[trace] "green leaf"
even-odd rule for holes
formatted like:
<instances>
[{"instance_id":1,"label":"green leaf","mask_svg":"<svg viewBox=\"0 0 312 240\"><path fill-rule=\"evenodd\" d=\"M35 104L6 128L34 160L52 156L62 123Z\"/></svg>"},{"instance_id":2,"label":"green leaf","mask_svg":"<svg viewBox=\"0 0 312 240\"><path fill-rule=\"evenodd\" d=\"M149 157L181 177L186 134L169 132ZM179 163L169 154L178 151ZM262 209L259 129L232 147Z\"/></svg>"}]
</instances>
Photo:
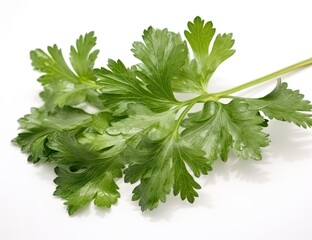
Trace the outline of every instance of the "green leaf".
<instances>
[{"instance_id":1,"label":"green leaf","mask_svg":"<svg viewBox=\"0 0 312 240\"><path fill-rule=\"evenodd\" d=\"M109 208L116 203L121 194L118 191L119 188L115 182L113 177L110 172L102 172L107 170L104 167L93 166L95 167L90 167L82 172L73 172L64 168L60 167L55 167L55 172L58 176L55 180L55 182L58 186L53 195L61 197L66 200L67 209L69 214L71 215L75 213L79 210L83 208L93 200L95 205L99 207L104 207Z\"/></svg>"},{"instance_id":2,"label":"green leaf","mask_svg":"<svg viewBox=\"0 0 312 240\"><path fill-rule=\"evenodd\" d=\"M100 96L106 106L116 109L122 104L126 104L136 102L146 104L152 110L157 112L167 110L179 104L175 97L171 85L172 80L180 74L187 57L187 48L184 42L182 42L180 35L170 32L167 29L161 30L150 28L144 31L143 38L143 42L134 42L132 52L133 50L134 56L143 62L129 69L120 61L108 60L108 68L95 69L95 73L100 85L104 87L101 89L102 95Z\"/></svg>"},{"instance_id":3,"label":"green leaf","mask_svg":"<svg viewBox=\"0 0 312 240\"><path fill-rule=\"evenodd\" d=\"M200 17L196 17L193 22L188 22L188 28L189 30L184 32L185 36L187 39L194 53L194 56L198 59L202 59L203 62L207 55L208 54L209 46L214 35L216 30L213 27L213 25L211 21L205 23Z\"/></svg>"},{"instance_id":4,"label":"green leaf","mask_svg":"<svg viewBox=\"0 0 312 240\"><path fill-rule=\"evenodd\" d=\"M197 92L206 92L207 90L208 82L220 64L227 59L232 56L235 52L232 48L234 41L232 38L232 34L218 34L213 42L211 49L210 48L215 32L212 22L205 22L200 17L196 17L193 22L188 22L188 30L184 32L185 36L193 51L194 59L190 59L185 65L183 69L183 73L173 83L175 91L184 92L188 92L192 91Z\"/></svg>"},{"instance_id":5,"label":"green leaf","mask_svg":"<svg viewBox=\"0 0 312 240\"><path fill-rule=\"evenodd\" d=\"M186 167L187 165L197 177L201 174L206 174L211 168L207 161L207 159L203 157L204 152L202 152L194 146L191 146L182 140L169 137L159 140L151 140L145 136L136 149L129 149L126 154L127 158L131 159L130 165L124 170L126 182L134 183L140 180L140 184L133 190L133 200L139 200L142 211L151 210L157 207L160 201L165 202L167 196L173 187L175 195L180 194L182 200L187 198L190 203L194 202L194 198L198 196L198 195L195 189L200 189L199 185L188 171Z\"/></svg>"},{"instance_id":6,"label":"green leaf","mask_svg":"<svg viewBox=\"0 0 312 240\"><path fill-rule=\"evenodd\" d=\"M57 107L62 107L66 105L76 105L86 100L96 106L102 108L95 99L90 96L98 96L97 89L99 88L95 83L95 77L93 74L93 69L94 63L99 51L97 50L91 51L94 46L95 46L96 40L92 31L84 36L80 36L76 43L76 48L71 45L70 58L72 66L75 71L72 71L65 61L61 50L56 44L51 47L48 47L48 54L40 49L37 49L30 52L30 55L34 69L44 74L37 79L44 86L44 90L41 95L46 104L45 106L49 111L53 111Z\"/></svg>"},{"instance_id":7,"label":"green leaf","mask_svg":"<svg viewBox=\"0 0 312 240\"><path fill-rule=\"evenodd\" d=\"M95 69L95 73L99 81L98 83L101 87L101 93L100 97L103 101L104 106L116 109L122 105L128 105L128 103L142 103L146 105L153 110L158 111L163 111L168 109L176 105L176 102L174 101L159 98L156 94L151 92L146 88L144 83L139 79L137 77L133 69L126 68L124 64L119 60L116 62L112 60L108 60L108 69L104 68L99 69Z\"/></svg>"},{"instance_id":8,"label":"green leaf","mask_svg":"<svg viewBox=\"0 0 312 240\"><path fill-rule=\"evenodd\" d=\"M120 149L124 149L128 146L136 147L143 135L146 135L152 139L160 139L168 135L174 126L175 120L175 112L171 111L160 113L156 113L152 111L144 105L138 104L128 104L127 117L120 119L117 122L114 118L110 123L110 126L101 127L102 133L92 131L83 134L83 137L79 138L79 143L88 144L95 150L104 150L112 147Z\"/></svg>"},{"instance_id":9,"label":"green leaf","mask_svg":"<svg viewBox=\"0 0 312 240\"><path fill-rule=\"evenodd\" d=\"M49 111L55 110L56 106L62 108L67 105L69 106L73 106L78 104L86 100L86 89L84 85L82 84L75 84L71 82L63 80L59 80L61 81L56 81L51 83L51 84L46 85L44 91L40 93L40 95L45 102L45 108Z\"/></svg>"},{"instance_id":10,"label":"green leaf","mask_svg":"<svg viewBox=\"0 0 312 240\"><path fill-rule=\"evenodd\" d=\"M60 165L54 170L58 176L54 181L58 185L54 194L65 199L68 211L70 215L81 209L93 200L96 206L110 208L112 204L115 204L120 196L117 185L114 180L116 178L120 178L122 175L123 164L118 152L115 152L114 156L108 156L104 153L95 151L88 145L82 145L78 143L74 135L67 132L59 132L49 136L49 147L55 151L54 153L50 155L51 161Z\"/></svg>"},{"instance_id":11,"label":"green leaf","mask_svg":"<svg viewBox=\"0 0 312 240\"><path fill-rule=\"evenodd\" d=\"M21 147L22 151L30 154L29 161L36 163L41 160L42 161L47 161L47 156L50 152L50 149L46 146L48 137L56 131L65 130L76 130L84 126L89 123L92 119L90 115L83 111L84 110L69 107L65 107L61 109L57 108L55 112L51 113L44 111L44 109L32 108L31 113L26 115L19 120L20 128L23 131L12 141Z\"/></svg>"},{"instance_id":12,"label":"green leaf","mask_svg":"<svg viewBox=\"0 0 312 240\"><path fill-rule=\"evenodd\" d=\"M92 51L93 48L96 44L96 37L94 36L94 32L90 32L84 35L83 37L82 35L77 39L76 44L76 48L73 46L71 46L70 51L70 58L71 64L76 72L80 79L80 81L87 81L91 79L94 79L93 70L94 64L96 59L99 52L99 50Z\"/></svg>"},{"instance_id":13,"label":"green leaf","mask_svg":"<svg viewBox=\"0 0 312 240\"><path fill-rule=\"evenodd\" d=\"M186 129L181 133L187 140L204 150L208 159L212 163L220 156L222 160L227 161L229 149L233 149L236 155L245 159L250 158L258 160L262 159L261 148L267 146L269 141L268 142L267 134L263 133L261 124L265 123L264 120L258 113L258 111L251 109L248 104L240 100L233 100L228 104L223 104L218 102L210 101L204 104L203 110L199 112L189 114L189 118L183 122L183 126Z\"/></svg>"},{"instance_id":14,"label":"green leaf","mask_svg":"<svg viewBox=\"0 0 312 240\"><path fill-rule=\"evenodd\" d=\"M114 146L120 146L120 147L124 146L126 138L124 136L120 135L110 135L105 133L101 134L98 133L88 132L78 139L79 143L84 144L89 144L92 149L96 151L99 151L104 150L110 148Z\"/></svg>"},{"instance_id":15,"label":"green leaf","mask_svg":"<svg viewBox=\"0 0 312 240\"><path fill-rule=\"evenodd\" d=\"M107 132L112 135L121 134L125 136L132 136L136 134L141 133L140 134L148 132L148 136L153 139L159 139L167 135L173 127L175 120L175 111L168 111L160 113L156 113L152 111L144 105L136 104L129 104L127 111L128 117L119 121L110 123L112 126L107 129Z\"/></svg>"},{"instance_id":16,"label":"green leaf","mask_svg":"<svg viewBox=\"0 0 312 240\"><path fill-rule=\"evenodd\" d=\"M286 82L281 83L279 79L275 88L272 92L265 96L261 98L255 99L245 99L248 104L252 107L263 112L267 116L271 119L275 118L275 119L283 121L291 122L301 127L306 128L312 126L312 116L311 112L312 108L310 101L304 99L304 95L300 94L299 90L293 90L289 89Z\"/></svg>"},{"instance_id":17,"label":"green leaf","mask_svg":"<svg viewBox=\"0 0 312 240\"><path fill-rule=\"evenodd\" d=\"M187 59L187 49L186 45L182 40L180 35L169 31L166 29L161 30L150 27L146 30L145 30L142 37L144 42L134 42L132 51L135 57L141 60L143 62L137 65L138 68L137 73L140 79L145 83L147 88L161 99L168 100L174 102L176 102L172 89L171 84L172 79L179 75L182 67Z\"/></svg>"},{"instance_id":18,"label":"green leaf","mask_svg":"<svg viewBox=\"0 0 312 240\"><path fill-rule=\"evenodd\" d=\"M92 115L92 121L90 125L91 126L93 130L100 134L104 134L106 129L109 127L109 124L112 119L112 114L108 112L99 112L99 113Z\"/></svg>"},{"instance_id":19,"label":"green leaf","mask_svg":"<svg viewBox=\"0 0 312 240\"><path fill-rule=\"evenodd\" d=\"M73 71L69 68L64 59L61 49L59 49L57 45L53 45L48 47L48 54L44 52L44 51L40 49L36 49L30 52L30 57L32 61L32 65L34 69L45 74L39 77L38 81L45 85L53 81L61 80L65 80L73 82L79 82L78 78Z\"/></svg>"}]
</instances>

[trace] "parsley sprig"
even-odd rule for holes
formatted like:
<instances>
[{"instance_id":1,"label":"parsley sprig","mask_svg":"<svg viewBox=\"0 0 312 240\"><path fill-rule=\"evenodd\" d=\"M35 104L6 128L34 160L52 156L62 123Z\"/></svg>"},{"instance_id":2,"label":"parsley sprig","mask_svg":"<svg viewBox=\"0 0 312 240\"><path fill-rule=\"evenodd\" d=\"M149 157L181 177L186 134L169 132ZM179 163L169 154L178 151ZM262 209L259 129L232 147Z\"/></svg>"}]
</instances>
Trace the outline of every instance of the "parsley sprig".
<instances>
[{"instance_id":1,"label":"parsley sprig","mask_svg":"<svg viewBox=\"0 0 312 240\"><path fill-rule=\"evenodd\" d=\"M274 90L261 98L243 98L233 94L249 87L278 77L283 74L311 64L311 58L228 90L214 93L209 91L209 81L220 64L234 54L232 34L219 34L215 36L216 31L212 23L197 17L189 24L184 34L187 40L183 40L180 34L150 27L143 32L143 42L133 42L132 52L140 63L127 68L121 60L109 60L106 67L94 69L94 64L99 51L95 50L96 38L92 32L79 37L75 45L70 48L70 66L64 59L61 49L56 44L48 48L48 52L38 49L31 51L30 55L34 69L42 73L38 80L44 87L40 94L45 104L39 108L32 108L31 113L19 119L21 131L13 141L29 156L28 160L33 163L46 163L55 165L57 187L54 194L65 200L69 214L74 213L93 201L96 206L108 208L115 204L120 196L116 180L120 178L132 184L136 183L131 200L138 201L142 211L155 209L161 202L165 202L168 194L180 195L181 199L193 203L198 194L199 185L195 179L211 171L214 162L219 159L226 161L231 150L238 158L260 160L262 156L262 148L269 145L268 135L263 130L271 119L290 122L304 128L312 126L312 106L299 91L289 89L286 83L278 80ZM191 92L198 95L194 98L182 101L176 98L176 92ZM89 113L83 109L83 104L91 105L97 109L95 113ZM203 104L202 110L190 113L191 109L198 103ZM228 99L228 103L219 100Z\"/></svg>"}]
</instances>

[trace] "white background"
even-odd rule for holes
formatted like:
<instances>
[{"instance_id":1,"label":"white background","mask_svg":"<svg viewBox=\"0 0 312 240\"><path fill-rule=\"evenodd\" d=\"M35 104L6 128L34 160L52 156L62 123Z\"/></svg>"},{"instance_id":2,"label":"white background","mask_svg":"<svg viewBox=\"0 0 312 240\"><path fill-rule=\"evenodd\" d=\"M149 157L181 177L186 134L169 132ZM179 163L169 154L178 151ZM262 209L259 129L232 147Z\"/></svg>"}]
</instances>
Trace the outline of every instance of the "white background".
<instances>
[{"instance_id":1,"label":"white background","mask_svg":"<svg viewBox=\"0 0 312 240\"><path fill-rule=\"evenodd\" d=\"M29 51L35 48L42 48L57 43L67 55L69 47L79 35L94 30L98 38L98 47L101 51L96 66L104 66L108 58L116 59L121 58L127 64L136 63L130 51L132 41L140 40L143 29L151 25L160 28L168 27L172 31L184 31L187 22L198 15L207 20L212 20L218 32L234 32L236 54L218 69L211 83L211 90L221 90L253 79L312 56L312 4L310 0L282 1L195 1L161 1L92 1L67 1L63 0L43 1L23 1L11 0L0 2L0 87L1 118L0 131L0 239L6 240L33 239L152 239L279 239L287 240L298 239L312 239L312 160L312 131L298 128L290 124L272 121L267 131L271 136L271 145L263 150L263 160L258 162L250 160L239 160L232 156L228 163L217 163L212 173L199 179L203 189L199 190L200 197L192 205L169 195L167 202L152 212L141 213L137 203L130 200L132 187L120 182L122 196L118 204L109 210L101 210L92 205L73 217L67 215L61 199L52 196L55 186L53 168L46 166L37 166L27 163L27 156L9 142L17 133L17 119L28 112L30 107L42 105L38 95L41 88L36 79L39 75L31 69ZM312 66L282 77L294 89L299 89L312 101ZM246 96L259 96L273 88L274 81L254 90L241 93Z\"/></svg>"}]
</instances>

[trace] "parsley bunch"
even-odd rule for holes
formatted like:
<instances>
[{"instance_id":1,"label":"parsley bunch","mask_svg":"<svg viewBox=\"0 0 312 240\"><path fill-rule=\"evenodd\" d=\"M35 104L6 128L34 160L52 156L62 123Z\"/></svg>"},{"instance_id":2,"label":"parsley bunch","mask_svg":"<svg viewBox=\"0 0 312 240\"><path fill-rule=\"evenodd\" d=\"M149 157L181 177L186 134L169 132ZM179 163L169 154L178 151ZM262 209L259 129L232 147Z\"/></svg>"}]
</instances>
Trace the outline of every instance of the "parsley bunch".
<instances>
[{"instance_id":1,"label":"parsley bunch","mask_svg":"<svg viewBox=\"0 0 312 240\"><path fill-rule=\"evenodd\" d=\"M312 126L311 112L312 106L299 91L289 89L286 83L278 80L274 90L262 98L246 98L230 95L241 90L276 77L312 63L311 58L268 75L228 90L214 93L209 91L209 81L220 64L234 54L232 34L219 34L215 36L216 31L211 22L204 22L200 17L196 17L193 22L188 22L188 29L184 33L186 41L177 33L150 27L144 31L142 42L134 42L132 50L139 63L127 68L120 59L116 61L109 59L106 67L94 69L94 64L99 51L93 49L96 43L93 31L77 38L76 45L70 47L70 66L64 59L61 49L56 45L49 47L47 52L40 49L32 50L30 55L34 69L42 73L38 80L44 86L40 95L45 103L41 108L31 108L31 113L19 119L21 131L13 141L29 156L28 160L33 163L47 163L55 165L57 187L54 195L64 198L69 214L73 214L94 200L95 205L108 208L115 204L120 196L116 180L123 178L125 182L135 184L132 200L138 201L142 211L155 209L160 202L165 202L168 194L180 195L181 199L193 203L198 194L199 184L194 179L211 171L213 163L219 159L226 162L230 151L234 152L239 158L261 160L261 148L269 145L268 135L263 130L271 119L291 122L303 128ZM191 92L198 95L194 98L183 101L176 99L176 92ZM191 109L200 102L203 106L201 111L190 113ZM84 110L86 105L96 107L96 112L91 114Z\"/></svg>"}]
</instances>

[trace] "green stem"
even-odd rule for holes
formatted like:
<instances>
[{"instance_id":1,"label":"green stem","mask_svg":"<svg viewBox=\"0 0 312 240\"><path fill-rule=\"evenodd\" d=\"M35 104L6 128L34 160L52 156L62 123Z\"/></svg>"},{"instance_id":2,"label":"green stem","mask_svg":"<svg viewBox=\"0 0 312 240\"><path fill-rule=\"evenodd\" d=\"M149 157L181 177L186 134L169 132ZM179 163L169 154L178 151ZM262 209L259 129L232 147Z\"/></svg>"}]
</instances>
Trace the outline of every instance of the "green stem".
<instances>
[{"instance_id":1,"label":"green stem","mask_svg":"<svg viewBox=\"0 0 312 240\"><path fill-rule=\"evenodd\" d=\"M197 96L193 98L183 101L179 102L181 104L177 106L178 108L178 110L193 103L194 102L196 103L201 101L204 98L208 96L210 96L206 91L205 93Z\"/></svg>"},{"instance_id":2,"label":"green stem","mask_svg":"<svg viewBox=\"0 0 312 240\"><path fill-rule=\"evenodd\" d=\"M312 64L312 58L310 58L305 60L289 66L285 68L279 70L264 76L251 81L238 86L227 90L211 94L214 95L217 97L223 97L233 93L237 92L255 85L272 79L280 76L284 74L295 70Z\"/></svg>"},{"instance_id":3,"label":"green stem","mask_svg":"<svg viewBox=\"0 0 312 240\"><path fill-rule=\"evenodd\" d=\"M191 101L184 102L184 107L186 104L186 107L181 114L177 120L176 125L173 131L174 135L176 136L178 135L178 131L181 123L185 117L187 113L191 110L194 105L199 102L202 97L202 95L201 95L197 97L190 100Z\"/></svg>"}]
</instances>

